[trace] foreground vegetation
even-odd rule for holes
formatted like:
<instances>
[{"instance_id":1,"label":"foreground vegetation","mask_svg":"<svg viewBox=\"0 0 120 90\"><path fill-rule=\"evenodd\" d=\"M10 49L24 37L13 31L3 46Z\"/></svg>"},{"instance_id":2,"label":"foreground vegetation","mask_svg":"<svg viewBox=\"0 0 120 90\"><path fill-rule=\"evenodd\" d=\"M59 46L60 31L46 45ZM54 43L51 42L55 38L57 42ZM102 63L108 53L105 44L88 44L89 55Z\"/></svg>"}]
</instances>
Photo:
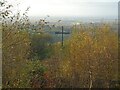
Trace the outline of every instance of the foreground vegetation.
<instances>
[{"instance_id":1,"label":"foreground vegetation","mask_svg":"<svg viewBox=\"0 0 120 90\"><path fill-rule=\"evenodd\" d=\"M49 39L39 34L33 41L35 42L31 42L32 39L31 39L29 34L25 31L19 31L19 33L15 31L10 32L6 30L3 31L3 83L3 87L41 87L39 88L46 87L52 87L50 88L57 87L61 88L68 87L83 87L87 88L92 87L107 87L107 88L111 86L110 84L112 80L118 80L118 42L117 33L113 31L111 31L109 26L107 25L100 25L102 26L96 28L95 30L93 29L88 28L87 30L78 30L72 33L72 34L71 38L65 41L64 40L64 45L65 46L61 47L61 43L55 43L48 45L49 43ZM34 58L30 58L30 56L32 57ZM99 28L102 27L101 29Z\"/></svg>"}]
</instances>

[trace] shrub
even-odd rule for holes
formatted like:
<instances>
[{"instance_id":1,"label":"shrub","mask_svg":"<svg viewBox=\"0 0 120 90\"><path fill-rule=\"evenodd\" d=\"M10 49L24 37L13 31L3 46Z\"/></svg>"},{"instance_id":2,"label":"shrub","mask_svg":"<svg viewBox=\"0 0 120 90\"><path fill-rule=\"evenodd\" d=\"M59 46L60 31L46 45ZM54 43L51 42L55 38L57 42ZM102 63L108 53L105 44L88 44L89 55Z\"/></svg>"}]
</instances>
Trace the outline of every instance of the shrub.
<instances>
[{"instance_id":1,"label":"shrub","mask_svg":"<svg viewBox=\"0 0 120 90\"><path fill-rule=\"evenodd\" d=\"M28 33L24 31L13 31L15 30L10 31L5 29L12 29L9 27L6 28L4 28L3 35L2 49L2 53L3 57L2 55L3 61L2 65L3 67L3 88L4 86L7 87L14 87L18 86L14 84L19 80L19 78L20 72L19 72L24 66L27 59L27 57L29 53L29 48L30 48L29 46L30 42Z\"/></svg>"},{"instance_id":2,"label":"shrub","mask_svg":"<svg viewBox=\"0 0 120 90\"><path fill-rule=\"evenodd\" d=\"M51 43L52 37L48 34L43 33L45 34L34 33L36 34L32 34L31 37L31 52L30 57L33 59L37 59L42 60L51 56L52 54L52 48Z\"/></svg>"},{"instance_id":3,"label":"shrub","mask_svg":"<svg viewBox=\"0 0 120 90\"><path fill-rule=\"evenodd\" d=\"M67 51L67 58L65 55L65 58L63 62L69 62L69 64L63 64L63 70L66 72L70 71L71 72L67 73L66 78L69 78L71 82L75 82L71 85L73 85L73 87L90 87L90 84L92 84L92 87L105 87L109 87L109 81L114 79L117 80L117 76L118 72L117 72L118 54L118 40L117 33L111 30L109 25L104 24L106 25L102 25L99 27L95 28L95 29L91 27L86 30L83 30L76 33L73 33L73 35L66 45L66 48L69 48L69 52ZM103 83L104 81L103 86L101 85L94 86L97 84L96 81L97 80L102 80ZM73 77L73 79L68 77L68 75L72 77ZM67 69L68 68L70 69Z\"/></svg>"}]
</instances>

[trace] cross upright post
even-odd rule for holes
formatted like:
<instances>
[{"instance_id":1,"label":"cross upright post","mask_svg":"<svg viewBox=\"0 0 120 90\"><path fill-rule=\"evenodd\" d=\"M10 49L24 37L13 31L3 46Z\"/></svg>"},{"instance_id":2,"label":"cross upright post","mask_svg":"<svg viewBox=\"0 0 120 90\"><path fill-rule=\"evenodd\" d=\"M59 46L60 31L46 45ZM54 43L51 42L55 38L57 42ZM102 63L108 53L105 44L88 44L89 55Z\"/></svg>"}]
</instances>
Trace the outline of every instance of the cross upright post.
<instances>
[{"instance_id":1,"label":"cross upright post","mask_svg":"<svg viewBox=\"0 0 120 90\"><path fill-rule=\"evenodd\" d=\"M62 27L62 48L63 46L63 25Z\"/></svg>"}]
</instances>

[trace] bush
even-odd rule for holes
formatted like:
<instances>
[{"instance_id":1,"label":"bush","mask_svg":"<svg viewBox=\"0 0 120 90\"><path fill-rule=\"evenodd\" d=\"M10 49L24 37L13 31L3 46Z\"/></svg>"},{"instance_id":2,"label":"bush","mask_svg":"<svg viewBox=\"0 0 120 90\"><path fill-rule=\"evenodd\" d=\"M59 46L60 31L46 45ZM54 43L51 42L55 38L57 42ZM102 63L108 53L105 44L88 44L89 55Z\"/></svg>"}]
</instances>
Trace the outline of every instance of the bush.
<instances>
[{"instance_id":1,"label":"bush","mask_svg":"<svg viewBox=\"0 0 120 90\"><path fill-rule=\"evenodd\" d=\"M28 33L23 31L14 31L4 30L3 33L3 44L2 51L3 57L2 55L3 61L2 60L3 64L2 62L3 70L3 87L17 87L16 83L17 84L19 82L21 73L20 72L20 71L24 66L26 62L28 54L29 54L29 50L30 46L29 47L30 42ZM6 28L9 29L11 28Z\"/></svg>"},{"instance_id":2,"label":"bush","mask_svg":"<svg viewBox=\"0 0 120 90\"><path fill-rule=\"evenodd\" d=\"M114 79L117 80L117 76L118 74L117 70L118 56L118 40L117 33L111 30L109 25L101 25L101 27L98 27L94 29L94 27L88 28L87 30L83 30L76 33L73 33L73 35L70 40L66 43L67 55L63 58L66 58L61 62L65 62L64 63L61 67L62 67L61 71L68 74L62 74L67 78L69 78L70 82L75 82L71 85L73 85L73 87L90 87L90 85L91 83L93 88L94 87L109 87L109 81ZM102 85L100 85L96 83L96 80L102 80ZM65 63L66 61L67 63L66 65ZM70 78L70 77L74 77L72 78L74 79ZM69 77L67 76L71 76ZM97 84L97 86L95 85Z\"/></svg>"},{"instance_id":3,"label":"bush","mask_svg":"<svg viewBox=\"0 0 120 90\"><path fill-rule=\"evenodd\" d=\"M52 37L48 34L43 33L45 34L43 34L35 33L31 35L31 51L30 58L35 59L37 59L42 60L51 56L52 54L52 48L51 43Z\"/></svg>"},{"instance_id":4,"label":"bush","mask_svg":"<svg viewBox=\"0 0 120 90\"><path fill-rule=\"evenodd\" d=\"M47 87L48 81L48 77L46 77L47 75L47 68L45 68L42 64L41 66L41 62L38 60L34 61L30 61L28 64L28 67L26 71L26 73L27 71L29 76L26 78L29 78L30 82L29 80L30 87L35 88L40 88Z\"/></svg>"},{"instance_id":5,"label":"bush","mask_svg":"<svg viewBox=\"0 0 120 90\"><path fill-rule=\"evenodd\" d=\"M0 6L4 7L2 11L0 11L0 18L2 18L2 68L3 66L2 71L2 88L20 88L41 87L50 87L49 83L48 85L49 79L46 68L42 65L39 63L42 63L37 60L35 61L28 60L29 57L28 57L31 51L31 45L30 47L31 41L31 39L29 31L29 27L30 23L28 18L27 15L26 15L29 8L26 10L22 17L20 16L20 12L17 12L17 15L10 15L11 11L11 9L10 8L14 6L10 5L7 5L7 2L5 1L1 2L0 0ZM44 41L44 44L39 47L44 46L41 48L48 47L45 41L48 41L49 37L42 35L42 37L43 37L39 43ZM45 53L49 51L50 50L46 49L41 51L43 52L40 54L43 59L42 54L43 53ZM35 43L35 46L37 42L33 42L32 42L32 46ZM48 55L43 55L44 57L49 56L48 52L47 54ZM39 49L38 47L34 49ZM37 38L35 39L39 41Z\"/></svg>"}]
</instances>

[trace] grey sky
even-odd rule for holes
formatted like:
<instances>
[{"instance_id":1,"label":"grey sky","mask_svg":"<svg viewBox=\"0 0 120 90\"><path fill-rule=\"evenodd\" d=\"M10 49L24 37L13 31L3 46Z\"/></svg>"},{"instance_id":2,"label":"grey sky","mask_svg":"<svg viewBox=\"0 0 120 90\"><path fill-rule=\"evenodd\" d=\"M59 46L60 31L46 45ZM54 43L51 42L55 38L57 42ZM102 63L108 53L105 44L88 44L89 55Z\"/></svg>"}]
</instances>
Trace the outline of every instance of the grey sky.
<instances>
[{"instance_id":1,"label":"grey sky","mask_svg":"<svg viewBox=\"0 0 120 90\"><path fill-rule=\"evenodd\" d=\"M22 12L23 11L29 6L31 7L29 12L29 16L43 16L47 15L56 16L81 16L82 18L82 16L86 17L84 16L97 17L106 17L110 16L111 17L117 17L118 13L118 1L120 0L16 0L21 3L20 4L19 8ZM14 0L10 0L8 1L12 1Z\"/></svg>"}]
</instances>

